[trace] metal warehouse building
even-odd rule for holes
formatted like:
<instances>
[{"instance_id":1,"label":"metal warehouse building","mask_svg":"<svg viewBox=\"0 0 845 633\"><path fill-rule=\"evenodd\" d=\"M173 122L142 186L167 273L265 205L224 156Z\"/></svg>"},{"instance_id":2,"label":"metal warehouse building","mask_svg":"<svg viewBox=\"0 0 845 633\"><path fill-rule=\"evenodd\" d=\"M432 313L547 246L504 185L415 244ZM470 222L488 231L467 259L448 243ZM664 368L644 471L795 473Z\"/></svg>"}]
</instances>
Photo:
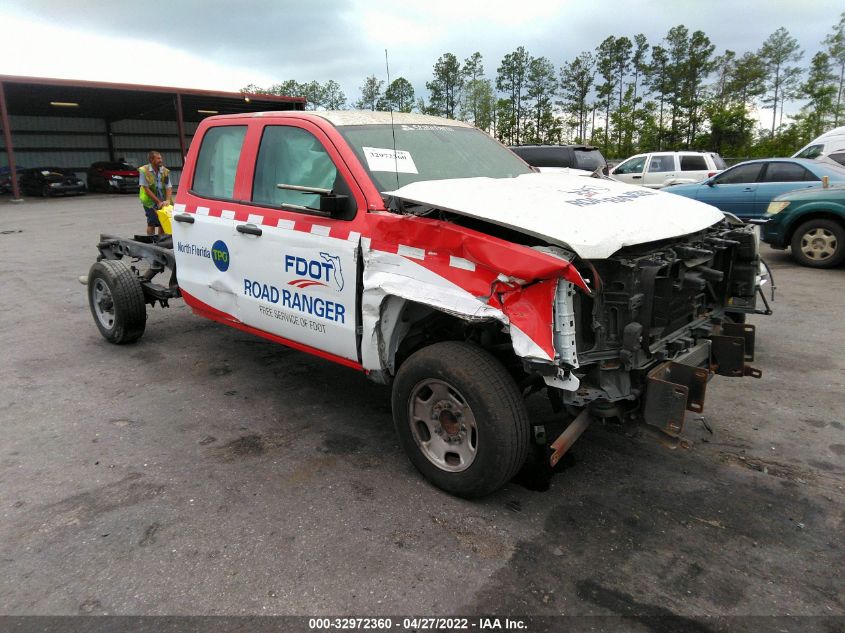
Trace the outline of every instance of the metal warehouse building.
<instances>
[{"instance_id":1,"label":"metal warehouse building","mask_svg":"<svg viewBox=\"0 0 845 633\"><path fill-rule=\"evenodd\" d=\"M0 167L14 168L48 166L72 169L82 177L92 162L123 159L135 165L145 165L147 152L152 149L160 151L167 166L172 170L174 183L178 182L186 152L199 121L211 115L278 110L304 110L305 98L261 95L166 87L0 75L0 122L3 132L0 148ZM20 198L16 178L12 178L13 198Z\"/></svg>"}]
</instances>

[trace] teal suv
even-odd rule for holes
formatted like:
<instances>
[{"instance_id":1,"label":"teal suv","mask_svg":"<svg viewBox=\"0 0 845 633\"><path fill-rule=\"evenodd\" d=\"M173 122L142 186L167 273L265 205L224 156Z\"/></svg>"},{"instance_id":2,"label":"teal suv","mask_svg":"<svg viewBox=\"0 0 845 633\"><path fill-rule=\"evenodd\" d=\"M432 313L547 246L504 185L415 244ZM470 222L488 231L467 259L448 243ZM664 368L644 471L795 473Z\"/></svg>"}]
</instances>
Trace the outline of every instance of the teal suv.
<instances>
[{"instance_id":1,"label":"teal suv","mask_svg":"<svg viewBox=\"0 0 845 633\"><path fill-rule=\"evenodd\" d=\"M777 196L769 203L766 213L768 219L761 227L761 239L773 247L780 249L790 247L793 258L802 265L819 268L832 268L845 260L845 185L798 190Z\"/></svg>"}]
</instances>

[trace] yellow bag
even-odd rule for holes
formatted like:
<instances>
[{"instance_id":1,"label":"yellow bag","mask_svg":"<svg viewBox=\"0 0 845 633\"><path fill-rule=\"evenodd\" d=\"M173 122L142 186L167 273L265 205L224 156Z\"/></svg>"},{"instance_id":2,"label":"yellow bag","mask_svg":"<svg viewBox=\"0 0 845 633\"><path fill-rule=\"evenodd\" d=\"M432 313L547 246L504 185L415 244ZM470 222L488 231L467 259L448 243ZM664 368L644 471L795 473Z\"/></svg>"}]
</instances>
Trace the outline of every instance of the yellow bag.
<instances>
[{"instance_id":1,"label":"yellow bag","mask_svg":"<svg viewBox=\"0 0 845 633\"><path fill-rule=\"evenodd\" d=\"M168 204L162 207L156 211L159 221L162 227L163 232L168 235L172 234L173 206Z\"/></svg>"}]
</instances>

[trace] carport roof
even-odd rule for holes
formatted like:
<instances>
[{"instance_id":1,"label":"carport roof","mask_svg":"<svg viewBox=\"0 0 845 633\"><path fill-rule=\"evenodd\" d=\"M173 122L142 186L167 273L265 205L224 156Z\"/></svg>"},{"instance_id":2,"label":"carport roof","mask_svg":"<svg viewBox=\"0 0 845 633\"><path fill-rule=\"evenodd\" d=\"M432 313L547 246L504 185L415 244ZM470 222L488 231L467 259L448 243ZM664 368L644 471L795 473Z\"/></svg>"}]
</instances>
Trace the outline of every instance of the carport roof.
<instances>
[{"instance_id":1,"label":"carport roof","mask_svg":"<svg viewBox=\"0 0 845 633\"><path fill-rule=\"evenodd\" d=\"M9 115L18 115L91 117L115 121L127 119L169 119L175 115L175 95L181 96L184 121L198 121L212 114L226 114L256 112L270 110L303 110L306 98L168 87L4 75L0 75L0 80L3 84ZM79 104L67 107L51 105L51 102ZM197 112L203 110L212 112Z\"/></svg>"}]
</instances>

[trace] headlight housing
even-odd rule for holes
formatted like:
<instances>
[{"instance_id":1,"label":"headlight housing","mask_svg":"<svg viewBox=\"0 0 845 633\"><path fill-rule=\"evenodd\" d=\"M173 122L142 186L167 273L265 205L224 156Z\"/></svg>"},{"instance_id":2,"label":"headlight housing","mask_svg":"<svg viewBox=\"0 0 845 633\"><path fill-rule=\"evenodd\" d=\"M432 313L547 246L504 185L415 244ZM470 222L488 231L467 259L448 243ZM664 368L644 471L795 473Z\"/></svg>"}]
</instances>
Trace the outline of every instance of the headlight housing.
<instances>
[{"instance_id":1,"label":"headlight housing","mask_svg":"<svg viewBox=\"0 0 845 633\"><path fill-rule=\"evenodd\" d=\"M766 212L767 215L774 215L782 211L788 207L790 203L789 201L773 201L769 203Z\"/></svg>"}]
</instances>

